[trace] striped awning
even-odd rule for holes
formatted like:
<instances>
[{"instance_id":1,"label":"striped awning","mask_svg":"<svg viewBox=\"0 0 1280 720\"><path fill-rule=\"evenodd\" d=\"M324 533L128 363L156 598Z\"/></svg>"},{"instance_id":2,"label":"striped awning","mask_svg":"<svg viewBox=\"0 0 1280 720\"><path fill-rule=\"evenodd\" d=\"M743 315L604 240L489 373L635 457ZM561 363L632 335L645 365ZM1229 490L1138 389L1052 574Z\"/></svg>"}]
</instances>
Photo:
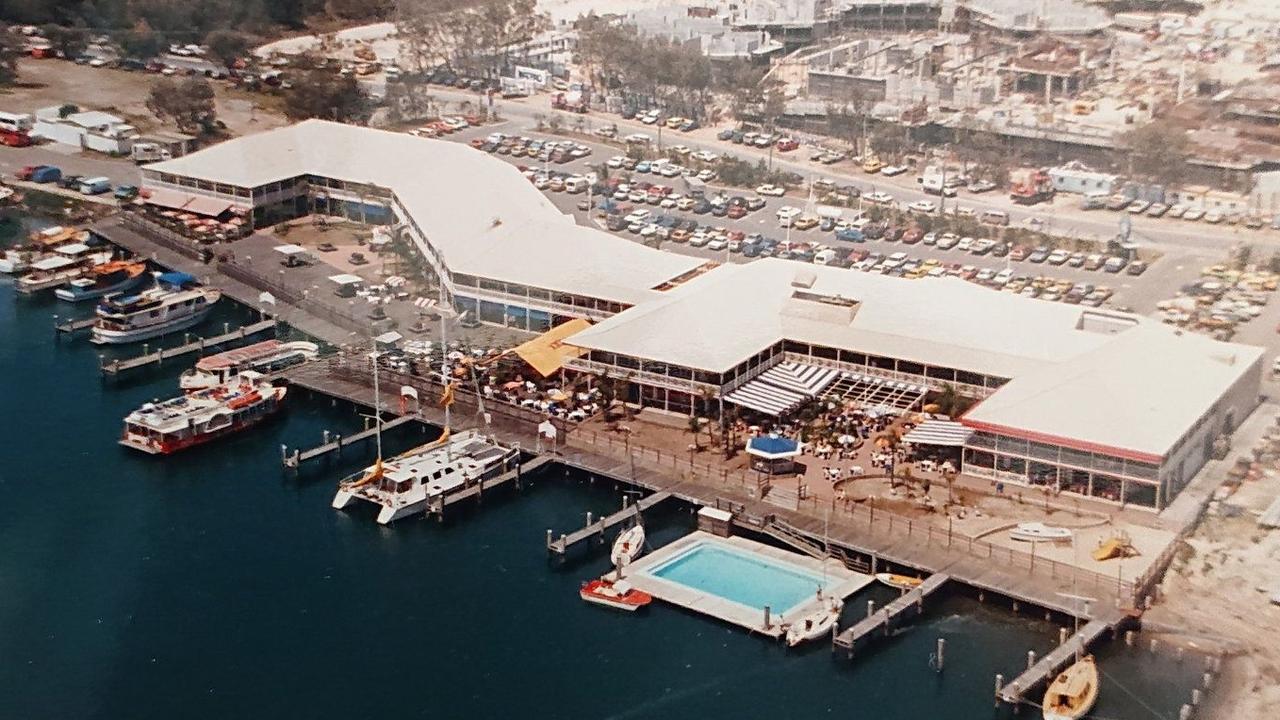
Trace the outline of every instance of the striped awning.
<instances>
[{"instance_id":1,"label":"striped awning","mask_svg":"<svg viewBox=\"0 0 1280 720\"><path fill-rule=\"evenodd\" d=\"M791 362L782 362L761 374L757 379L788 390L812 397L817 396L831 384L840 374L838 370Z\"/></svg>"},{"instance_id":2,"label":"striped awning","mask_svg":"<svg viewBox=\"0 0 1280 720\"><path fill-rule=\"evenodd\" d=\"M927 420L908 432L902 439L906 443L943 446L963 446L972 434L973 430L958 422L938 420Z\"/></svg>"},{"instance_id":3,"label":"striped awning","mask_svg":"<svg viewBox=\"0 0 1280 720\"><path fill-rule=\"evenodd\" d=\"M807 399L804 395L754 379L724 397L726 401L757 411L776 416L782 415L796 408Z\"/></svg>"}]
</instances>

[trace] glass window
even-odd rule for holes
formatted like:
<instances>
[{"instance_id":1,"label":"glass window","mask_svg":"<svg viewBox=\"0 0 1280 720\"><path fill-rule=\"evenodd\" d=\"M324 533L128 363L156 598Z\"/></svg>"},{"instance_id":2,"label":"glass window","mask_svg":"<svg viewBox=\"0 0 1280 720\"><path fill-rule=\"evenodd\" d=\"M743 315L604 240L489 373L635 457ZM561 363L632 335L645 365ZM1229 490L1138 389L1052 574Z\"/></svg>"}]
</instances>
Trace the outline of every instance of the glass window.
<instances>
[{"instance_id":1,"label":"glass window","mask_svg":"<svg viewBox=\"0 0 1280 720\"><path fill-rule=\"evenodd\" d=\"M972 385L980 387L983 386L984 378L981 374L960 370L956 370L956 382Z\"/></svg>"},{"instance_id":2,"label":"glass window","mask_svg":"<svg viewBox=\"0 0 1280 720\"><path fill-rule=\"evenodd\" d=\"M871 355L868 358L868 366L891 371L894 370L896 364L895 359Z\"/></svg>"},{"instance_id":3,"label":"glass window","mask_svg":"<svg viewBox=\"0 0 1280 720\"><path fill-rule=\"evenodd\" d=\"M1060 451L1060 462L1084 468L1088 468L1092 467L1092 453L1067 447L1062 447Z\"/></svg>"},{"instance_id":4,"label":"glass window","mask_svg":"<svg viewBox=\"0 0 1280 720\"><path fill-rule=\"evenodd\" d=\"M690 368L672 365L668 367L669 375L672 377L681 379L690 380L693 378L693 372Z\"/></svg>"},{"instance_id":5,"label":"glass window","mask_svg":"<svg viewBox=\"0 0 1280 720\"><path fill-rule=\"evenodd\" d=\"M1093 458L1093 468L1099 470L1107 472L1122 473L1124 470L1124 462L1122 459L1100 454L1095 454Z\"/></svg>"},{"instance_id":6,"label":"glass window","mask_svg":"<svg viewBox=\"0 0 1280 720\"><path fill-rule=\"evenodd\" d=\"M784 343L784 351L805 355L810 355L810 348L808 344L787 340Z\"/></svg>"},{"instance_id":7,"label":"glass window","mask_svg":"<svg viewBox=\"0 0 1280 720\"><path fill-rule=\"evenodd\" d=\"M839 359L840 361L857 365L866 365L867 357L864 353L860 353L843 350L839 351Z\"/></svg>"},{"instance_id":8,"label":"glass window","mask_svg":"<svg viewBox=\"0 0 1280 720\"><path fill-rule=\"evenodd\" d=\"M1059 454L1057 446L1045 443L1032 441L1028 443L1028 450L1027 454L1032 457L1053 461L1057 461Z\"/></svg>"},{"instance_id":9,"label":"glass window","mask_svg":"<svg viewBox=\"0 0 1280 720\"><path fill-rule=\"evenodd\" d=\"M696 382L708 384L719 385L719 378L717 374L700 370L696 370L694 373L694 379Z\"/></svg>"},{"instance_id":10,"label":"glass window","mask_svg":"<svg viewBox=\"0 0 1280 720\"><path fill-rule=\"evenodd\" d=\"M505 284L497 281L485 278L481 278L479 282L481 289L499 292L505 291Z\"/></svg>"},{"instance_id":11,"label":"glass window","mask_svg":"<svg viewBox=\"0 0 1280 720\"><path fill-rule=\"evenodd\" d=\"M1157 508L1157 485L1130 479L1125 481L1124 490L1125 503L1151 508Z\"/></svg>"},{"instance_id":12,"label":"glass window","mask_svg":"<svg viewBox=\"0 0 1280 720\"><path fill-rule=\"evenodd\" d=\"M914 375L924 375L924 368L923 364L909 361L904 361L900 360L898 363L898 371L901 372Z\"/></svg>"},{"instance_id":13,"label":"glass window","mask_svg":"<svg viewBox=\"0 0 1280 720\"><path fill-rule=\"evenodd\" d=\"M813 356L830 360L836 360L838 356L838 352L836 349L822 346L813 346Z\"/></svg>"},{"instance_id":14,"label":"glass window","mask_svg":"<svg viewBox=\"0 0 1280 720\"><path fill-rule=\"evenodd\" d=\"M996 439L996 445L997 449L1003 452L1011 452L1023 455L1027 454L1027 441L1024 439L1011 437L1003 435L999 435Z\"/></svg>"},{"instance_id":15,"label":"glass window","mask_svg":"<svg viewBox=\"0 0 1280 720\"><path fill-rule=\"evenodd\" d=\"M1050 487L1056 487L1058 478L1058 469L1056 466L1039 462L1033 461L1029 463L1028 472L1028 479L1031 484L1036 485Z\"/></svg>"},{"instance_id":16,"label":"glass window","mask_svg":"<svg viewBox=\"0 0 1280 720\"><path fill-rule=\"evenodd\" d=\"M1158 466L1128 459L1124 460L1125 474L1132 477L1154 480L1158 478Z\"/></svg>"},{"instance_id":17,"label":"glass window","mask_svg":"<svg viewBox=\"0 0 1280 720\"><path fill-rule=\"evenodd\" d=\"M1025 476L1026 470L1026 461L1020 458L1002 455L997 455L996 462L996 469L1000 471Z\"/></svg>"},{"instance_id":18,"label":"glass window","mask_svg":"<svg viewBox=\"0 0 1280 720\"><path fill-rule=\"evenodd\" d=\"M994 454L983 450L977 450L970 448L965 448L964 461L965 465L990 469L994 467Z\"/></svg>"},{"instance_id":19,"label":"glass window","mask_svg":"<svg viewBox=\"0 0 1280 720\"><path fill-rule=\"evenodd\" d=\"M929 366L926 371L926 377L952 382L955 382L955 371L950 368Z\"/></svg>"},{"instance_id":20,"label":"glass window","mask_svg":"<svg viewBox=\"0 0 1280 720\"><path fill-rule=\"evenodd\" d=\"M971 437L968 444L975 447L980 447L992 449L996 448L996 436L985 432L975 432Z\"/></svg>"},{"instance_id":21,"label":"glass window","mask_svg":"<svg viewBox=\"0 0 1280 720\"><path fill-rule=\"evenodd\" d=\"M1119 478L1103 474L1094 474L1093 479L1092 492L1094 497L1100 498L1117 502L1121 501L1122 484Z\"/></svg>"}]
</instances>

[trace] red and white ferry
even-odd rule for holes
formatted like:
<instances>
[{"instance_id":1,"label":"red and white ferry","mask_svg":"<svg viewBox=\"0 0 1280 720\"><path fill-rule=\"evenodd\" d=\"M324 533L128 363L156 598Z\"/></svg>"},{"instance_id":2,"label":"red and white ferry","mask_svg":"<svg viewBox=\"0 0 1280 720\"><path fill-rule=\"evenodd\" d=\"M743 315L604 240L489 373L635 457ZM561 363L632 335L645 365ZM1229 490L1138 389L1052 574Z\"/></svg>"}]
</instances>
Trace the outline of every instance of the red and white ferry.
<instances>
[{"instance_id":1,"label":"red and white ferry","mask_svg":"<svg viewBox=\"0 0 1280 720\"><path fill-rule=\"evenodd\" d=\"M151 454L170 454L250 427L275 413L282 405L287 390L264 381L259 373L242 373L227 383L157 403L147 403L126 416L120 444Z\"/></svg>"}]
</instances>

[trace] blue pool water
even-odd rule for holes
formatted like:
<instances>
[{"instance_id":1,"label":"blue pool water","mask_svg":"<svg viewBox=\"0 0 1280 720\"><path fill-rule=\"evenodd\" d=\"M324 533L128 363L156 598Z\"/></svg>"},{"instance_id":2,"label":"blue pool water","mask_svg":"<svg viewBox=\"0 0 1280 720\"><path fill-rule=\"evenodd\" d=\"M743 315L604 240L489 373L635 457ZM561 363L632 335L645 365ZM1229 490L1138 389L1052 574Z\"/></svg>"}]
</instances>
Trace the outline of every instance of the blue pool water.
<instances>
[{"instance_id":1,"label":"blue pool water","mask_svg":"<svg viewBox=\"0 0 1280 720\"><path fill-rule=\"evenodd\" d=\"M699 543L672 559L650 570L651 575L726 599L730 601L761 610L767 605L773 613L784 614L803 602L813 598L820 587L826 587L822 577L792 566L709 543Z\"/></svg>"}]
</instances>

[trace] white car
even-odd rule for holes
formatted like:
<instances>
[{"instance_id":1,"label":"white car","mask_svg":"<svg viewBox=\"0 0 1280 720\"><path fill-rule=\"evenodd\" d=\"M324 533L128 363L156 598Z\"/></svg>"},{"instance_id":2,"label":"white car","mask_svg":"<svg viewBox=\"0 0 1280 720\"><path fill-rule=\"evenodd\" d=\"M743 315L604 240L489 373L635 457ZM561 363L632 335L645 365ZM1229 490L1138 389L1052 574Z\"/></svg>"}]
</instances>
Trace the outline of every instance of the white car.
<instances>
[{"instance_id":1,"label":"white car","mask_svg":"<svg viewBox=\"0 0 1280 720\"><path fill-rule=\"evenodd\" d=\"M936 211L937 207L935 203L929 200L919 200L909 204L908 209L912 211L924 213L932 213Z\"/></svg>"},{"instance_id":2,"label":"white car","mask_svg":"<svg viewBox=\"0 0 1280 720\"><path fill-rule=\"evenodd\" d=\"M709 241L706 246L709 249L715 251L724 251L728 246L728 241L724 236L718 235Z\"/></svg>"},{"instance_id":3,"label":"white car","mask_svg":"<svg viewBox=\"0 0 1280 720\"><path fill-rule=\"evenodd\" d=\"M689 239L689 245L695 247L703 247L709 242L710 238L706 232L699 230L694 233Z\"/></svg>"},{"instance_id":4,"label":"white car","mask_svg":"<svg viewBox=\"0 0 1280 720\"><path fill-rule=\"evenodd\" d=\"M624 156L613 156L606 161L606 165L610 168L618 169L622 167L626 159Z\"/></svg>"},{"instance_id":5,"label":"white car","mask_svg":"<svg viewBox=\"0 0 1280 720\"><path fill-rule=\"evenodd\" d=\"M702 150L692 153L691 157L704 162L714 162L719 157L715 153L705 150Z\"/></svg>"},{"instance_id":6,"label":"white car","mask_svg":"<svg viewBox=\"0 0 1280 720\"><path fill-rule=\"evenodd\" d=\"M624 141L629 144L647 144L651 142L651 137L644 133L634 133L625 137Z\"/></svg>"},{"instance_id":7,"label":"white car","mask_svg":"<svg viewBox=\"0 0 1280 720\"><path fill-rule=\"evenodd\" d=\"M676 202L676 208L683 211L687 211L692 209L697 204L695 199L690 197L681 197Z\"/></svg>"},{"instance_id":8,"label":"white car","mask_svg":"<svg viewBox=\"0 0 1280 720\"><path fill-rule=\"evenodd\" d=\"M785 188L770 184L764 184L755 188L755 192L761 195L777 197L783 196L785 193Z\"/></svg>"},{"instance_id":9,"label":"white car","mask_svg":"<svg viewBox=\"0 0 1280 720\"><path fill-rule=\"evenodd\" d=\"M975 239L971 237L962 237L955 246L958 251L967 252L972 248Z\"/></svg>"},{"instance_id":10,"label":"white car","mask_svg":"<svg viewBox=\"0 0 1280 720\"><path fill-rule=\"evenodd\" d=\"M709 182L715 179L716 175L715 171L708 169L703 169L697 173L696 177L703 182Z\"/></svg>"},{"instance_id":11,"label":"white car","mask_svg":"<svg viewBox=\"0 0 1280 720\"><path fill-rule=\"evenodd\" d=\"M887 193L881 191L877 191L864 195L865 200L874 204L886 205L893 203L893 197Z\"/></svg>"},{"instance_id":12,"label":"white car","mask_svg":"<svg viewBox=\"0 0 1280 720\"><path fill-rule=\"evenodd\" d=\"M1048 256L1046 261L1050 264L1055 265L1063 265L1070 257L1070 253L1065 250L1058 249L1060 250L1055 250Z\"/></svg>"},{"instance_id":13,"label":"white car","mask_svg":"<svg viewBox=\"0 0 1280 720\"><path fill-rule=\"evenodd\" d=\"M895 165L893 166L889 166L883 167L880 171L880 175L891 176L895 176L907 172L907 168L904 166Z\"/></svg>"}]
</instances>

